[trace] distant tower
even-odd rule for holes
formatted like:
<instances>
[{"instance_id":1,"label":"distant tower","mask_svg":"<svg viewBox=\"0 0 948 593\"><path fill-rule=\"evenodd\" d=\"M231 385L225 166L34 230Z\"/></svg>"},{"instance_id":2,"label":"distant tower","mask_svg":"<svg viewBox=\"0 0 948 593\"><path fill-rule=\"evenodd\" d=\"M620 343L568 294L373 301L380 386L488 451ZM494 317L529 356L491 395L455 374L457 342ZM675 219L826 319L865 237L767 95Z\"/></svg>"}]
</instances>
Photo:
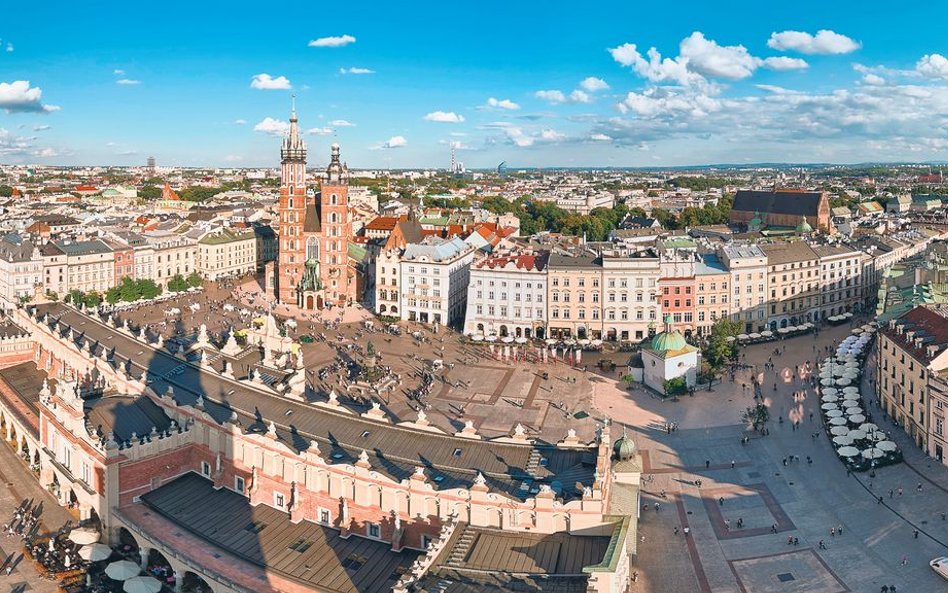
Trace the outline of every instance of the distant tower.
<instances>
[{"instance_id":1,"label":"distant tower","mask_svg":"<svg viewBox=\"0 0 948 593\"><path fill-rule=\"evenodd\" d=\"M289 134L283 140L281 151L281 183L279 203L279 238L278 249L279 255L275 291L281 303L295 303L297 299L297 288L302 278L306 257L303 233L306 208L306 147L299 135L294 96L291 113Z\"/></svg>"},{"instance_id":2,"label":"distant tower","mask_svg":"<svg viewBox=\"0 0 948 593\"><path fill-rule=\"evenodd\" d=\"M154 156L148 156L146 163L146 167L149 173L154 174L156 169L156 160Z\"/></svg>"},{"instance_id":3,"label":"distant tower","mask_svg":"<svg viewBox=\"0 0 948 593\"><path fill-rule=\"evenodd\" d=\"M450 172L454 175L457 171L456 164L455 147L452 142L451 149L451 159Z\"/></svg>"}]
</instances>

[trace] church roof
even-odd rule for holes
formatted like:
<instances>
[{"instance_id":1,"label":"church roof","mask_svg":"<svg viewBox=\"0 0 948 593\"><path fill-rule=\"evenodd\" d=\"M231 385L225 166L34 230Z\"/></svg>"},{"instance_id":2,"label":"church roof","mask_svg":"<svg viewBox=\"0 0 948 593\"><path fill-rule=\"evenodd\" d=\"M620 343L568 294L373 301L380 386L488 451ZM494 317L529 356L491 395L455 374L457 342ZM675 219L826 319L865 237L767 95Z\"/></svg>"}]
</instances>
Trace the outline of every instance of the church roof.
<instances>
[{"instance_id":1,"label":"church roof","mask_svg":"<svg viewBox=\"0 0 948 593\"><path fill-rule=\"evenodd\" d=\"M823 194L819 192L813 192L794 190L763 191L739 190L735 196L732 211L761 212L772 214L776 214L817 216Z\"/></svg>"},{"instance_id":2,"label":"church roof","mask_svg":"<svg viewBox=\"0 0 948 593\"><path fill-rule=\"evenodd\" d=\"M321 210L319 204L319 198L318 195L315 201L307 203L304 216L304 232L321 232Z\"/></svg>"}]
</instances>

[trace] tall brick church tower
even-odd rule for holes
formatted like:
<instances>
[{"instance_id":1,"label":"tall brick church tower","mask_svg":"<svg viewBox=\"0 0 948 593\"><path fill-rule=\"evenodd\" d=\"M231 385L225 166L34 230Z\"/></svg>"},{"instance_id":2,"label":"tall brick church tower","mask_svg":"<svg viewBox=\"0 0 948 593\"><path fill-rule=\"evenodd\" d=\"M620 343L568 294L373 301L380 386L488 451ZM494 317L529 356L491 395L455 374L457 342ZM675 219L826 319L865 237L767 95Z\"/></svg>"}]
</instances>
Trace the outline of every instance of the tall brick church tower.
<instances>
[{"instance_id":1,"label":"tall brick church tower","mask_svg":"<svg viewBox=\"0 0 948 593\"><path fill-rule=\"evenodd\" d=\"M331 148L331 159L320 185L319 206L322 222L322 280L326 301L339 305L356 301L354 274L348 264L348 254L349 238L352 234L352 225L348 205L348 169L340 159L340 146L334 143Z\"/></svg>"},{"instance_id":2,"label":"tall brick church tower","mask_svg":"<svg viewBox=\"0 0 948 593\"><path fill-rule=\"evenodd\" d=\"M280 303L296 304L298 299L298 286L303 276L306 253L303 232L307 199L306 192L306 147L299 135L298 124L294 100L290 121L290 130L281 147L281 183L279 203L279 227L278 260L276 286L278 299Z\"/></svg>"}]
</instances>

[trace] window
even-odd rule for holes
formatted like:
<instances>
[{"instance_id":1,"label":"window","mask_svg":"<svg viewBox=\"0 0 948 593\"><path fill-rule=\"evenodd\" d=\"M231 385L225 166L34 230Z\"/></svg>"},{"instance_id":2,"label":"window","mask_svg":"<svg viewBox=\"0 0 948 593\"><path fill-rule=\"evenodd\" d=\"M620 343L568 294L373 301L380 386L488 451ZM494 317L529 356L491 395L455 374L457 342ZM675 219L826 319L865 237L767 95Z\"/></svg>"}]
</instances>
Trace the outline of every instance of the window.
<instances>
[{"instance_id":1,"label":"window","mask_svg":"<svg viewBox=\"0 0 948 593\"><path fill-rule=\"evenodd\" d=\"M318 508L318 522L324 525L328 525L331 524L331 513L328 509L322 508Z\"/></svg>"},{"instance_id":2,"label":"window","mask_svg":"<svg viewBox=\"0 0 948 593\"><path fill-rule=\"evenodd\" d=\"M298 539L288 546L288 549L295 551L299 553L303 553L310 548L313 542L312 541L300 538Z\"/></svg>"},{"instance_id":3,"label":"window","mask_svg":"<svg viewBox=\"0 0 948 593\"><path fill-rule=\"evenodd\" d=\"M236 475L234 485L234 490L239 493L243 494L245 491L245 481L243 477L237 476Z\"/></svg>"},{"instance_id":4,"label":"window","mask_svg":"<svg viewBox=\"0 0 948 593\"><path fill-rule=\"evenodd\" d=\"M285 508L285 496L281 493L275 492L273 496L274 504L275 507L282 510Z\"/></svg>"},{"instance_id":5,"label":"window","mask_svg":"<svg viewBox=\"0 0 948 593\"><path fill-rule=\"evenodd\" d=\"M209 463L205 462L202 461L201 466L201 473L206 477L210 477L211 473L211 468Z\"/></svg>"},{"instance_id":6,"label":"window","mask_svg":"<svg viewBox=\"0 0 948 593\"><path fill-rule=\"evenodd\" d=\"M376 523L367 523L366 532L368 537L378 539L380 538L380 525Z\"/></svg>"}]
</instances>

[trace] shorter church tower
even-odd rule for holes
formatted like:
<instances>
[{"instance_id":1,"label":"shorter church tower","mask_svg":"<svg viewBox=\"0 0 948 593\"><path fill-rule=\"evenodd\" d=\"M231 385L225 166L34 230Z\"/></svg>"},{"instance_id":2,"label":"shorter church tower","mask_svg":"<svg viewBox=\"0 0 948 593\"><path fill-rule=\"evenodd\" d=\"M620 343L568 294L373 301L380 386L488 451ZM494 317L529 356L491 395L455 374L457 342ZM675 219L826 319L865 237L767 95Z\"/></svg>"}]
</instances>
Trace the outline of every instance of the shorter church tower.
<instances>
[{"instance_id":1,"label":"shorter church tower","mask_svg":"<svg viewBox=\"0 0 948 593\"><path fill-rule=\"evenodd\" d=\"M348 204L348 184L349 178L347 166L341 162L339 144L333 144L331 148L331 159L324 178L321 182L319 199L322 222L322 240L323 254L321 270L322 283L327 301L340 306L356 300L355 290L356 286L354 272L350 269L348 251L349 239L352 234L352 224Z\"/></svg>"}]
</instances>

